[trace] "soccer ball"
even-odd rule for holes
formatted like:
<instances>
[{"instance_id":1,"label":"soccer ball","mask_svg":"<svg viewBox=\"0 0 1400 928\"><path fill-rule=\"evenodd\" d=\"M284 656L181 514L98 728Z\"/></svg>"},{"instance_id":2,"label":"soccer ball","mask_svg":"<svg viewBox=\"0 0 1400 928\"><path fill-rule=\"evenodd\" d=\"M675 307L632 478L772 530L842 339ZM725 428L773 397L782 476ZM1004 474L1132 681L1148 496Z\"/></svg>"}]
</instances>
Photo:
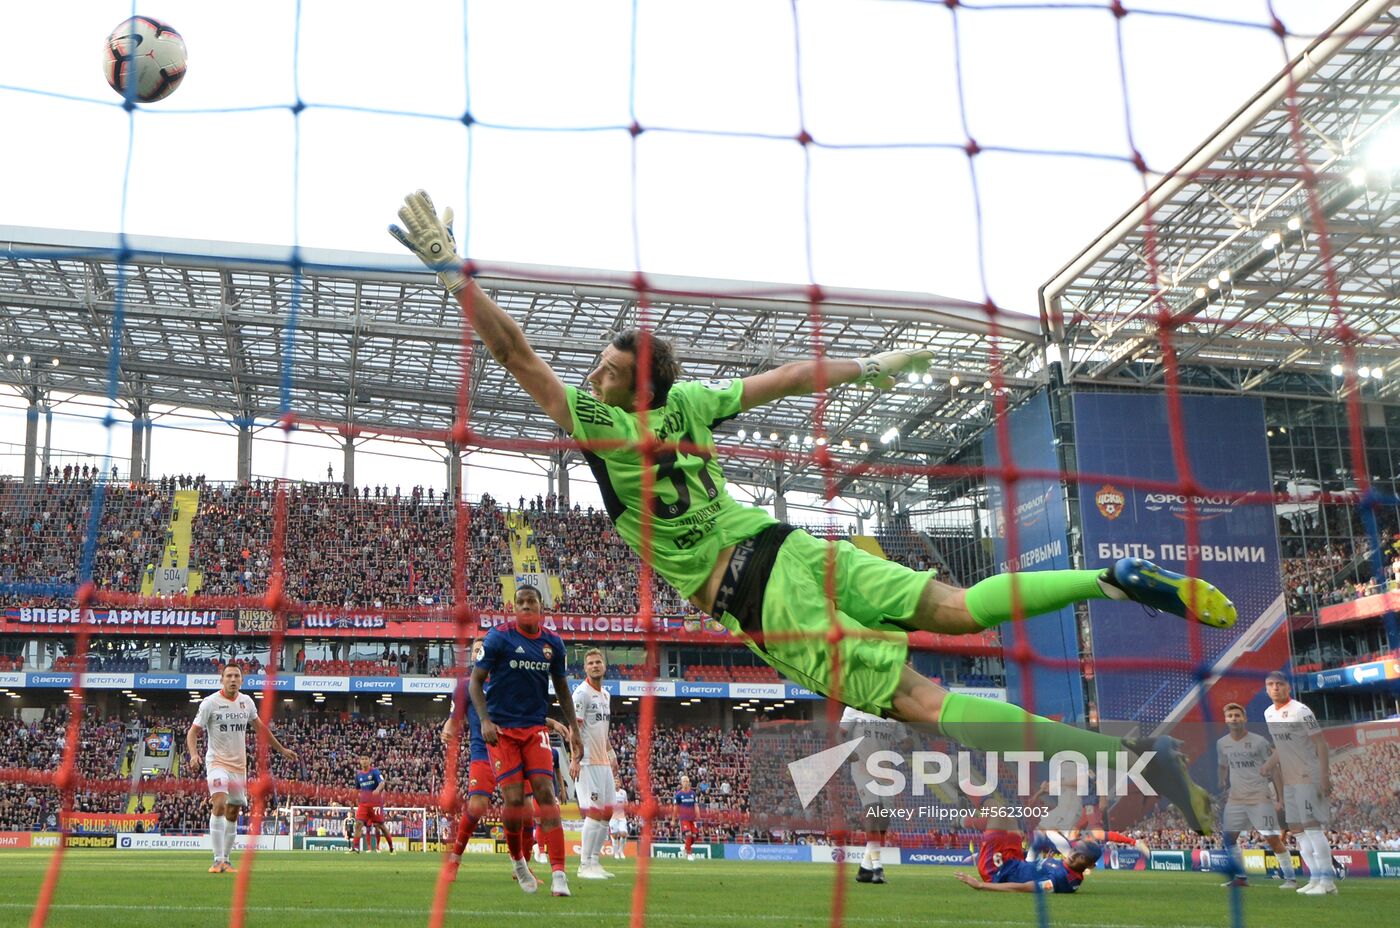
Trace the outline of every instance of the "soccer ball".
<instances>
[{"instance_id":1,"label":"soccer ball","mask_svg":"<svg viewBox=\"0 0 1400 928\"><path fill-rule=\"evenodd\" d=\"M116 27L107 38L103 54L103 67L108 84L122 97L148 103L160 100L171 94L183 80L187 67L187 52L182 37L170 25L150 17L138 16L127 20Z\"/></svg>"}]
</instances>

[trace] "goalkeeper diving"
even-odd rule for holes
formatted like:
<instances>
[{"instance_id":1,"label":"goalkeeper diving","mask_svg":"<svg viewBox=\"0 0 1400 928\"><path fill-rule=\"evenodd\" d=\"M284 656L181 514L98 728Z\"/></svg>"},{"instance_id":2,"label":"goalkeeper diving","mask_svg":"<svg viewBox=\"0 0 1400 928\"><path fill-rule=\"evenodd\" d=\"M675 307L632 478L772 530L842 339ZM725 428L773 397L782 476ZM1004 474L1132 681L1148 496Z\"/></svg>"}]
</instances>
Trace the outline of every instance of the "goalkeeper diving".
<instances>
[{"instance_id":1,"label":"goalkeeper diving","mask_svg":"<svg viewBox=\"0 0 1400 928\"><path fill-rule=\"evenodd\" d=\"M721 381L685 381L668 342L638 330L623 331L604 347L585 389L565 384L531 347L520 325L465 273L451 230L451 209L440 218L426 192L409 194L390 233L425 263L459 302L486 348L555 423L582 446L616 530L631 548L697 608L711 615L786 678L857 709L900 720L984 751L1074 751L1090 757L1106 753L1114 765L1136 763L1142 779L1181 810L1193 830L1210 833L1210 794L1191 781L1172 738L1117 738L1033 716L1015 705L948 691L907 666L908 632L919 630L946 635L978 634L1017 617L1053 612L1075 602L1097 599L1130 600L1222 629L1235 623L1236 608L1215 586L1131 557L1103 570L1060 570L997 575L964 590L863 551L846 541L824 541L731 498L714 452L713 428L747 410L787 397L855 384L890 388L898 376L928 367L931 350L892 350L864 358L797 361L751 376ZM643 441L653 444L650 501L643 492ZM643 546L643 507L650 505L650 540ZM638 377L638 359L645 349L650 361L646 377ZM834 564L834 597L827 597L825 573Z\"/></svg>"}]
</instances>

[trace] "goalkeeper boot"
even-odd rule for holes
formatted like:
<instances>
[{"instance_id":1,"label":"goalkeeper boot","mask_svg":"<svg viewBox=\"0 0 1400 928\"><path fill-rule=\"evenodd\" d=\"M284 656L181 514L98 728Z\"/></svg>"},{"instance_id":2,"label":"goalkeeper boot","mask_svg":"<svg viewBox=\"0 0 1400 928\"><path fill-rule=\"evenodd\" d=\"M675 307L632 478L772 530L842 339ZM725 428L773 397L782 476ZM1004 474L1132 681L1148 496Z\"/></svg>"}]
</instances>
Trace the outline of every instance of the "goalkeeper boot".
<instances>
[{"instance_id":1,"label":"goalkeeper boot","mask_svg":"<svg viewBox=\"0 0 1400 928\"><path fill-rule=\"evenodd\" d=\"M1209 626L1224 629L1234 625L1237 618L1236 607L1219 589L1202 579L1189 577L1166 569L1140 558L1122 558L1099 576L1100 586L1110 599L1135 601L1153 609L1192 619Z\"/></svg>"},{"instance_id":2,"label":"goalkeeper boot","mask_svg":"<svg viewBox=\"0 0 1400 928\"><path fill-rule=\"evenodd\" d=\"M1165 735L1152 738L1124 739L1124 746L1140 755L1152 754L1151 759L1142 771L1143 779L1156 791L1157 795L1170 801L1183 815L1189 828L1201 835L1210 835L1213 823L1210 794L1191 779L1185 757L1180 751L1181 742Z\"/></svg>"}]
</instances>

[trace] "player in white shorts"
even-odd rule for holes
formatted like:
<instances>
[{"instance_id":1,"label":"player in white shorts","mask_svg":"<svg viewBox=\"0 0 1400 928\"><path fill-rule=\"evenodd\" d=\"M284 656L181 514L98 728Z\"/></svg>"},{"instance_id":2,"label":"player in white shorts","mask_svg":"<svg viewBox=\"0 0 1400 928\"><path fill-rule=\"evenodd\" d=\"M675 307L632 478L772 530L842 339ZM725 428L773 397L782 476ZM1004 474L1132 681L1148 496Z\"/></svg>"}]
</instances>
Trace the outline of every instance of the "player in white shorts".
<instances>
[{"instance_id":1,"label":"player in white shorts","mask_svg":"<svg viewBox=\"0 0 1400 928\"><path fill-rule=\"evenodd\" d=\"M203 758L211 800L210 833L214 861L208 873L234 872L229 857L236 837L239 809L247 806L247 731L256 731L260 722L257 708L252 698L240 692L242 673L239 667L231 664L225 667L221 676L221 690L201 700L195 719L187 733L188 772L197 772L201 762L198 750L198 734L201 730L207 734L207 750ZM274 750L285 757L296 758L296 753L283 746L269 728L267 735Z\"/></svg>"},{"instance_id":2,"label":"player in white shorts","mask_svg":"<svg viewBox=\"0 0 1400 928\"><path fill-rule=\"evenodd\" d=\"M609 823L609 831L611 839L613 856L615 860L625 859L625 848L629 833L629 829L625 809L628 802L628 795L625 789L618 787L615 792L613 803L613 813Z\"/></svg>"},{"instance_id":3,"label":"player in white shorts","mask_svg":"<svg viewBox=\"0 0 1400 928\"><path fill-rule=\"evenodd\" d=\"M858 710L849 706L844 709L839 725L841 733L848 739L862 738L855 750L855 760L851 767L854 784L862 806L860 826L866 833L866 850L855 877L858 883L882 884L887 883L880 857L891 818L879 813L887 806L887 799L871 790L867 762L871 756L880 751L894 751L912 744L911 731L901 722Z\"/></svg>"},{"instance_id":4,"label":"player in white shorts","mask_svg":"<svg viewBox=\"0 0 1400 928\"><path fill-rule=\"evenodd\" d=\"M1050 773L1051 779L1041 785L1029 799L1028 804L1035 807L1047 796L1056 799L1056 806L1038 821L1030 836L1028 860L1034 861L1044 854L1057 853L1066 858L1073 852L1073 837L1086 821L1085 795L1088 791L1088 770L1073 762L1063 761Z\"/></svg>"},{"instance_id":5,"label":"player in white shorts","mask_svg":"<svg viewBox=\"0 0 1400 928\"><path fill-rule=\"evenodd\" d=\"M612 801L616 791L612 755L609 743L610 697L602 683L606 668L603 652L595 648L587 651L584 657L585 678L573 692L574 707L583 747L582 756L570 759L570 772L575 781L578 804L584 816L578 877L582 879L605 879L614 875L601 867L599 855L608 834L608 821L612 814Z\"/></svg>"},{"instance_id":6,"label":"player in white shorts","mask_svg":"<svg viewBox=\"0 0 1400 928\"><path fill-rule=\"evenodd\" d=\"M1329 749L1314 713L1306 705L1291 698L1289 679L1281 672L1275 671L1266 676L1265 689L1272 703L1265 711L1266 722L1275 746L1275 755L1270 764L1280 769L1283 785L1284 816L1297 841L1302 859L1309 870L1309 882L1297 892L1317 896L1336 893L1331 849L1324 828L1330 821L1330 791Z\"/></svg>"},{"instance_id":7,"label":"player in white shorts","mask_svg":"<svg viewBox=\"0 0 1400 928\"><path fill-rule=\"evenodd\" d=\"M1218 780L1222 785L1228 783L1228 792L1222 817L1225 846L1230 855L1233 870L1232 878L1221 886L1248 886L1243 856L1237 842L1241 833L1252 829L1262 837L1276 856L1284 879L1283 888L1297 889L1291 855L1282 839L1279 807L1274 783L1263 775L1274 752L1270 740L1261 734L1249 731L1244 707L1236 702L1224 706L1224 718L1228 732L1217 741L1216 748L1219 763Z\"/></svg>"}]
</instances>

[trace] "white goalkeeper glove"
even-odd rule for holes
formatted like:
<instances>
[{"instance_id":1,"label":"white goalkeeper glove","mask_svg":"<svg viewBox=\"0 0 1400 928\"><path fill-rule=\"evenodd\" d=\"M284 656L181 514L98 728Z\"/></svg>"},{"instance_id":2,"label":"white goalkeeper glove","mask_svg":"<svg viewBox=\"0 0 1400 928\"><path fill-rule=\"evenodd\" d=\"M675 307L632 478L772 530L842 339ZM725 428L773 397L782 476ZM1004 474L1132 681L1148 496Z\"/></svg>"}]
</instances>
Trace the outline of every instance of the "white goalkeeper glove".
<instances>
[{"instance_id":1,"label":"white goalkeeper glove","mask_svg":"<svg viewBox=\"0 0 1400 928\"><path fill-rule=\"evenodd\" d=\"M457 254L452 227L453 213L450 207L445 209L440 220L428 194L421 189L405 197L405 205L397 212L404 228L392 223L388 229L389 233L413 253L431 270L435 271L440 282L451 293L455 294L465 286L467 281L461 270L462 260Z\"/></svg>"},{"instance_id":2,"label":"white goalkeeper glove","mask_svg":"<svg viewBox=\"0 0 1400 928\"><path fill-rule=\"evenodd\" d=\"M897 375L909 372L921 373L927 370L933 358L932 350L895 350L855 359L861 369L860 375L855 382L859 384L872 384L879 389L888 389L894 386Z\"/></svg>"}]
</instances>

